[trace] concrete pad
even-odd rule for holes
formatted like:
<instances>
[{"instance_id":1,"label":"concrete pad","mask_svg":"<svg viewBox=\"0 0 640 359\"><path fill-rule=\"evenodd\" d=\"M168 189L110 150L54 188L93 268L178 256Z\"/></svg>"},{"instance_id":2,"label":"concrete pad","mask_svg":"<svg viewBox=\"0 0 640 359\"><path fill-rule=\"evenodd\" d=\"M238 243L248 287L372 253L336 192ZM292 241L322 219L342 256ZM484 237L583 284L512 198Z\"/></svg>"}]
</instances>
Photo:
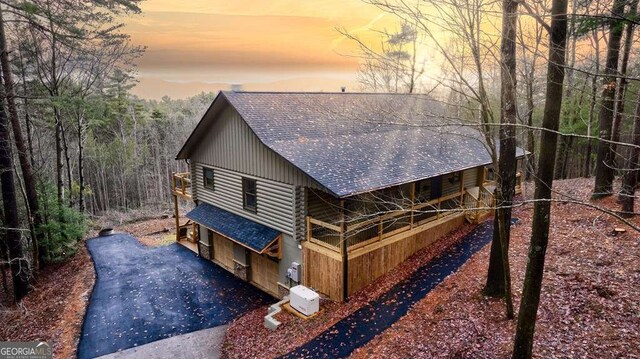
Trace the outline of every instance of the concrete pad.
<instances>
[{"instance_id":1,"label":"concrete pad","mask_svg":"<svg viewBox=\"0 0 640 359\"><path fill-rule=\"evenodd\" d=\"M220 358L221 354L221 347L227 327L226 325L216 327L202 330L157 341L137 347L125 350L99 357L99 359L175 359Z\"/></svg>"}]
</instances>

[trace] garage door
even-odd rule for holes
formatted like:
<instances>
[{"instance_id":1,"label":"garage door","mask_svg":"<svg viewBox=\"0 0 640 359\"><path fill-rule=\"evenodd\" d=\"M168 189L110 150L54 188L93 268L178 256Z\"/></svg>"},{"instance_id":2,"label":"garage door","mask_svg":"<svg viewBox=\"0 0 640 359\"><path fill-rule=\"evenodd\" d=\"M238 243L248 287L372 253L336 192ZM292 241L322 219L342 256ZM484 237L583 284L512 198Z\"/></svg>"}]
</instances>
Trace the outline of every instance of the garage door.
<instances>
[{"instance_id":1,"label":"garage door","mask_svg":"<svg viewBox=\"0 0 640 359\"><path fill-rule=\"evenodd\" d=\"M268 257L251 252L251 282L274 295L278 295L278 287L277 283L278 279L278 263L275 261L268 258Z\"/></svg>"},{"instance_id":2,"label":"garage door","mask_svg":"<svg viewBox=\"0 0 640 359\"><path fill-rule=\"evenodd\" d=\"M233 242L214 232L214 259L228 269L233 271Z\"/></svg>"}]
</instances>

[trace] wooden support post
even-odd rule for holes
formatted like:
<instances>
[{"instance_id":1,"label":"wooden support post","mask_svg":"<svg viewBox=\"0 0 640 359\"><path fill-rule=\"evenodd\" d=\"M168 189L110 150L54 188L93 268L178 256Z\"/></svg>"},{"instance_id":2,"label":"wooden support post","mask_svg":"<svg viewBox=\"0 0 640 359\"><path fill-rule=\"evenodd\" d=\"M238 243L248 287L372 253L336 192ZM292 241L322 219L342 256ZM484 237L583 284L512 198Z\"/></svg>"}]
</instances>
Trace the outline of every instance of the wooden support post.
<instances>
[{"instance_id":1,"label":"wooden support post","mask_svg":"<svg viewBox=\"0 0 640 359\"><path fill-rule=\"evenodd\" d=\"M437 218L438 220L441 216L440 209L441 211L441 198L443 197L439 197L437 200Z\"/></svg>"},{"instance_id":2,"label":"wooden support post","mask_svg":"<svg viewBox=\"0 0 640 359\"><path fill-rule=\"evenodd\" d=\"M343 273L342 284L343 289L342 298L344 302L348 302L348 293L349 295L348 286L348 257L347 234L347 225L345 215L344 200L340 200L341 216L341 226L342 230L340 234L341 242L342 266Z\"/></svg>"},{"instance_id":3,"label":"wooden support post","mask_svg":"<svg viewBox=\"0 0 640 359\"><path fill-rule=\"evenodd\" d=\"M309 240L311 239L312 235L312 229L311 225L312 225L310 220L310 216L306 216L306 230L307 234L306 239Z\"/></svg>"},{"instance_id":4,"label":"wooden support post","mask_svg":"<svg viewBox=\"0 0 640 359\"><path fill-rule=\"evenodd\" d=\"M176 190L177 189L176 174L175 172L172 172L171 178L172 182L172 192Z\"/></svg>"},{"instance_id":5,"label":"wooden support post","mask_svg":"<svg viewBox=\"0 0 640 359\"><path fill-rule=\"evenodd\" d=\"M465 171L461 171L460 180L460 189L459 187L460 195L460 207L463 208L464 206L464 175Z\"/></svg>"},{"instance_id":6,"label":"wooden support post","mask_svg":"<svg viewBox=\"0 0 640 359\"><path fill-rule=\"evenodd\" d=\"M174 199L174 207L175 213L174 213L176 225L176 241L179 241L180 239L180 230L179 213L178 200L178 196L175 194L173 195Z\"/></svg>"},{"instance_id":7,"label":"wooden support post","mask_svg":"<svg viewBox=\"0 0 640 359\"><path fill-rule=\"evenodd\" d=\"M412 182L411 185L411 196L410 201L411 199L410 207L411 205L410 222L410 228L413 228L414 226L414 216L415 196L415 182Z\"/></svg>"}]
</instances>

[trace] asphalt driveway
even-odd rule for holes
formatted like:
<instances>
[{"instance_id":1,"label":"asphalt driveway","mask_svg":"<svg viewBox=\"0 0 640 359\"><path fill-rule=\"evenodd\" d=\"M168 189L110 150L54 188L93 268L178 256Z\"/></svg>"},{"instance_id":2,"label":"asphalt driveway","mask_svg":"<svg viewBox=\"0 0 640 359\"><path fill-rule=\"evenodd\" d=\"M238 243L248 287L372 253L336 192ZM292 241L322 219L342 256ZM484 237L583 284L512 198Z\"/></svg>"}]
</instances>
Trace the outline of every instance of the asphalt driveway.
<instances>
[{"instance_id":1,"label":"asphalt driveway","mask_svg":"<svg viewBox=\"0 0 640 359\"><path fill-rule=\"evenodd\" d=\"M268 295L210 262L199 258L191 251L178 244L155 248L146 247L128 234L117 234L111 236L99 237L88 240L87 245L95 265L96 280L84 320L78 351L78 358L92 358L178 335L225 324L248 311L274 301L273 297Z\"/></svg>"}]
</instances>

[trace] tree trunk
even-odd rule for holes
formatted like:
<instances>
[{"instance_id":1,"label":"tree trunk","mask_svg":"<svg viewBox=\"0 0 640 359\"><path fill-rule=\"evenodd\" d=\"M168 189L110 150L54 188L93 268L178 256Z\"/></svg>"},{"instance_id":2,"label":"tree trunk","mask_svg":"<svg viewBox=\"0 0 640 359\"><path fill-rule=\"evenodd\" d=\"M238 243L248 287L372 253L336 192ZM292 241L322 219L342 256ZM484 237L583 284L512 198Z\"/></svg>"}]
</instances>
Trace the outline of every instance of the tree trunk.
<instances>
[{"instance_id":1,"label":"tree trunk","mask_svg":"<svg viewBox=\"0 0 640 359\"><path fill-rule=\"evenodd\" d=\"M25 190L27 206L27 214L34 243L34 249L41 245L42 238L38 234L38 228L42 225L37 194L36 183L28 148L24 138L18 115L17 108L15 101L15 93L14 84L8 54L6 35L4 29L5 25L2 8L0 6L0 63L4 85L8 116L12 126L14 141L17 149ZM34 269L38 268L38 256L34 257Z\"/></svg>"},{"instance_id":2,"label":"tree trunk","mask_svg":"<svg viewBox=\"0 0 640 359\"><path fill-rule=\"evenodd\" d=\"M84 139L83 135L84 133L83 116L84 118L83 110L79 110L77 118L78 144L78 179L79 183L78 206L79 210L82 214L85 208L84 193L85 186L84 171L84 159L83 155L84 147Z\"/></svg>"},{"instance_id":3,"label":"tree trunk","mask_svg":"<svg viewBox=\"0 0 640 359\"><path fill-rule=\"evenodd\" d=\"M533 114L534 110L533 93L533 83L532 85L533 78L529 79L530 82L527 86L527 126L529 127L527 130L527 151L530 153L526 155L526 163L525 180L531 180L535 171L535 135L533 129Z\"/></svg>"},{"instance_id":4,"label":"tree trunk","mask_svg":"<svg viewBox=\"0 0 640 359\"><path fill-rule=\"evenodd\" d=\"M500 141L496 198L497 207L494 222L494 228L489 267L485 289L485 294L504 296L506 301L506 315L510 320L514 317L511 293L511 279L508 255L512 209L516 178L516 133L515 128L517 116L516 87L516 47L517 1L511 0L503 0L502 40L501 45L501 112Z\"/></svg>"},{"instance_id":5,"label":"tree trunk","mask_svg":"<svg viewBox=\"0 0 640 359\"><path fill-rule=\"evenodd\" d=\"M627 158L621 191L619 198L622 205L622 211L621 215L625 217L630 217L634 214L635 190L637 183L638 170L640 166L639 162L640 156L640 147L632 147L628 158ZM640 146L640 91L637 98L637 102L634 119L633 134L632 143L636 146Z\"/></svg>"},{"instance_id":6,"label":"tree trunk","mask_svg":"<svg viewBox=\"0 0 640 359\"><path fill-rule=\"evenodd\" d=\"M59 109L54 105L55 129L55 141L56 163L56 175L57 197L57 201L60 208L64 205L63 201L64 197L63 164L61 130L61 117Z\"/></svg>"},{"instance_id":7,"label":"tree trunk","mask_svg":"<svg viewBox=\"0 0 640 359\"><path fill-rule=\"evenodd\" d=\"M542 127L550 131L543 130L541 134L540 152L535 185L535 199L532 228L531 242L529 248L527 265L525 274L522 298L517 323L512 358L532 358L534 332L542 282L547 243L548 245L553 174L553 166L555 158L558 137L556 132L559 127L559 119L562 105L567 25L567 0L553 0L552 7L552 13L545 108Z\"/></svg>"},{"instance_id":8,"label":"tree trunk","mask_svg":"<svg viewBox=\"0 0 640 359\"><path fill-rule=\"evenodd\" d=\"M554 172L554 179L563 179L563 160L567 158L563 155L566 153L566 145L567 139L562 137L559 140L559 144L558 149L556 155L556 160L554 166L555 167Z\"/></svg>"},{"instance_id":9,"label":"tree trunk","mask_svg":"<svg viewBox=\"0 0 640 359\"><path fill-rule=\"evenodd\" d=\"M612 129L614 112L616 87L617 83L615 75L617 75L621 40L623 32L623 21L620 15L624 13L625 0L614 0L612 13L609 27L610 31L609 36L604 74L602 95L600 112L599 117L599 138L595 174L596 174L594 191L592 197L595 198L600 198L608 196L612 194L612 185L615 174L613 160L613 155L611 145L606 141L611 140L611 133Z\"/></svg>"},{"instance_id":10,"label":"tree trunk","mask_svg":"<svg viewBox=\"0 0 640 359\"><path fill-rule=\"evenodd\" d=\"M35 160L34 153L32 136L31 121L29 109L29 103L26 95L27 93L27 87L26 72L21 50L19 50L20 67L22 82L22 88L24 96L23 101L25 122L27 138L27 144L29 153L29 157L32 167L35 166Z\"/></svg>"},{"instance_id":11,"label":"tree trunk","mask_svg":"<svg viewBox=\"0 0 640 359\"><path fill-rule=\"evenodd\" d=\"M63 151L66 166L67 186L69 203L69 207L73 209L74 203L72 189L72 176L70 158L68 150L66 131L64 126L61 121L60 125Z\"/></svg>"},{"instance_id":12,"label":"tree trunk","mask_svg":"<svg viewBox=\"0 0 640 359\"><path fill-rule=\"evenodd\" d=\"M630 54L632 48L635 25L634 21L629 21L626 28L625 37L624 49L621 66L620 67L620 84L617 93L614 119L613 120L611 136L612 141L617 142L620 140L620 128L624 114L625 98L628 81L626 78L627 71ZM638 0L633 0L630 4L629 12L626 18L635 19L637 12ZM616 155L617 147L615 143L611 143L612 162L616 164Z\"/></svg>"},{"instance_id":13,"label":"tree trunk","mask_svg":"<svg viewBox=\"0 0 640 359\"><path fill-rule=\"evenodd\" d=\"M19 227L17 199L14 176L12 148L10 140L8 119L4 107L4 103L0 100L0 184L2 196L4 219L4 225L6 228L4 235L8 247L10 266L12 275L14 292L14 299L17 303L29 292L29 264L26 258L23 249Z\"/></svg>"}]
</instances>

